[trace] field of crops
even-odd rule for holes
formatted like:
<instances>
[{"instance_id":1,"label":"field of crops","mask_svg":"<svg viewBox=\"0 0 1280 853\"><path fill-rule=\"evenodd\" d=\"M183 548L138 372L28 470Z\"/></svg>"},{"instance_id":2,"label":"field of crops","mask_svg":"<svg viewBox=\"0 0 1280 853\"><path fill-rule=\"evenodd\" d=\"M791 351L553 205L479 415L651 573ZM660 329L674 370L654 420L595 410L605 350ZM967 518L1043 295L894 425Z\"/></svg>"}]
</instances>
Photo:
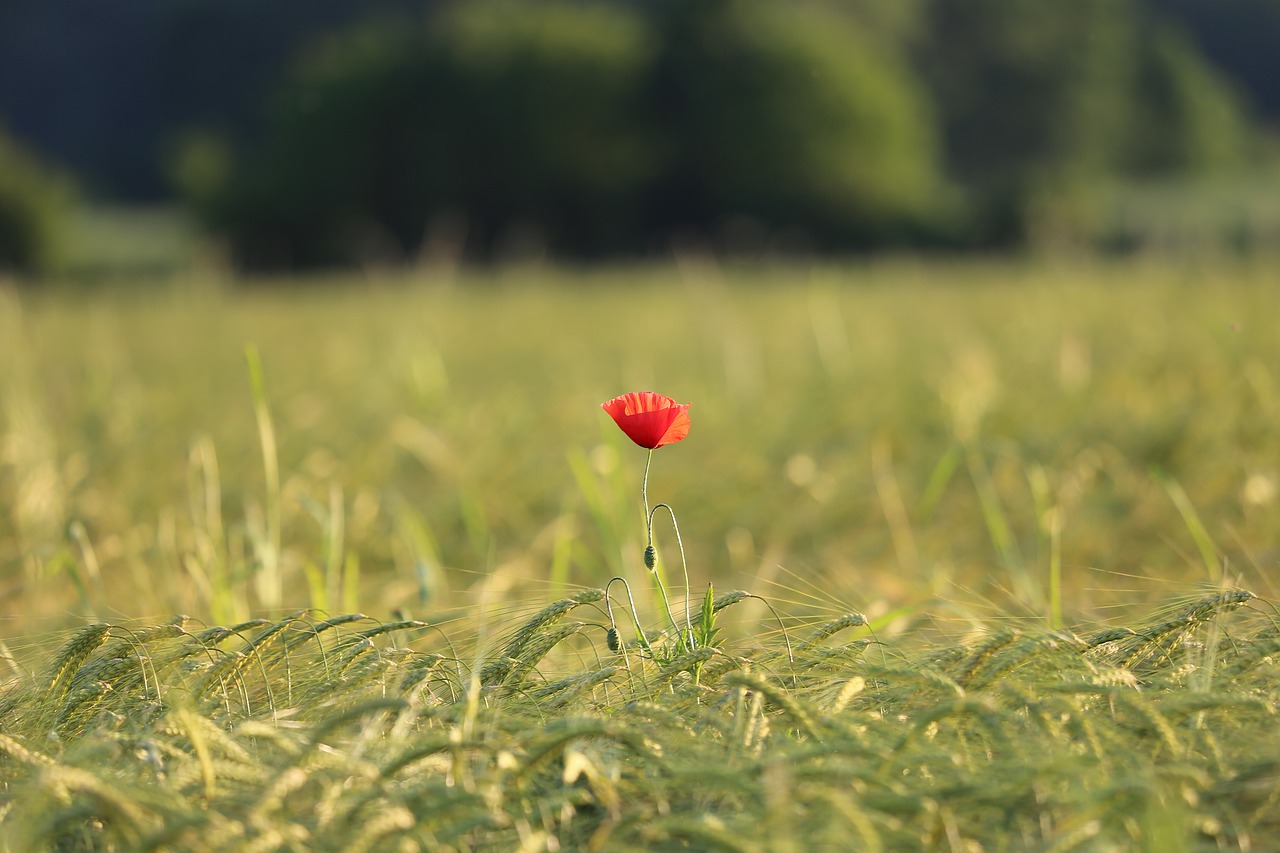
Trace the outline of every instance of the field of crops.
<instances>
[{"instance_id":1,"label":"field of crops","mask_svg":"<svg viewBox=\"0 0 1280 853\"><path fill-rule=\"evenodd\" d=\"M1262 263L1077 263L894 261L827 267L722 267L694 256L669 266L589 271L531 267L234 284L211 275L99 293L0 291L0 850L1029 849L1267 849L1280 831L1276 585L1280 502L1280 296ZM654 451L647 498L673 508L653 520L659 565L648 571L641 485L646 459L599 407L618 393L652 389L692 404L689 438Z\"/></svg>"}]
</instances>

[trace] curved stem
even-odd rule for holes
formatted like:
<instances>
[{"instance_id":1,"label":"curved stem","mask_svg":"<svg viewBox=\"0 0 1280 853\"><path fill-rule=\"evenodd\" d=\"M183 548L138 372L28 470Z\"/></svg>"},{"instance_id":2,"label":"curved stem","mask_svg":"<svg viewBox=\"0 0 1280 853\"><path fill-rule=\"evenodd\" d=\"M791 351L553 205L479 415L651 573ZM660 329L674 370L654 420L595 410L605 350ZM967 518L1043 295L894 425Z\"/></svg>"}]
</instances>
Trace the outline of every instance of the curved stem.
<instances>
[{"instance_id":1,"label":"curved stem","mask_svg":"<svg viewBox=\"0 0 1280 853\"><path fill-rule=\"evenodd\" d=\"M659 509L666 509L671 519L676 538L681 560L681 564L685 590L685 598L684 602L686 621L686 630L689 636L692 637L692 622L690 606L690 584L687 569L687 563L678 524L673 509L668 505L664 503L654 506L648 517L649 529L652 530L652 519Z\"/></svg>"},{"instance_id":2,"label":"curved stem","mask_svg":"<svg viewBox=\"0 0 1280 853\"><path fill-rule=\"evenodd\" d=\"M642 482L642 498L646 522L646 566L651 571L665 611L674 629L681 648L686 653L690 650L686 637L675 618L670 606L669 600L661 574L654 565L650 566L648 558L653 555L653 515L659 507L665 507L671 513L671 508L663 503L650 510L647 492L648 477L654 450L649 448ZM687 569L685 569L686 603L686 622L691 625L688 613L688 588ZM677 541L680 545L682 567L684 564L684 554L677 525L676 528ZM672 513L673 524L674 526L674 514Z\"/></svg>"},{"instance_id":3,"label":"curved stem","mask_svg":"<svg viewBox=\"0 0 1280 853\"><path fill-rule=\"evenodd\" d=\"M774 617L778 624L785 643L789 663L794 664L795 660L789 635L786 626L779 613L769 600L763 597L749 593L746 597L760 601L767 607Z\"/></svg>"},{"instance_id":4,"label":"curved stem","mask_svg":"<svg viewBox=\"0 0 1280 853\"><path fill-rule=\"evenodd\" d=\"M685 635L675 618L670 607L669 600L663 583L660 575L655 571L653 575L655 583L661 597L664 609L674 630L682 652L686 653L690 650L686 641Z\"/></svg>"},{"instance_id":5,"label":"curved stem","mask_svg":"<svg viewBox=\"0 0 1280 853\"><path fill-rule=\"evenodd\" d=\"M621 583L626 593L633 625L642 648L653 658L652 649L641 624L637 608L628 582L623 577L614 577L605 586L605 600L607 613L612 627L617 627L612 608L612 601L609 595L609 588L616 582ZM622 647L625 655L625 643Z\"/></svg>"}]
</instances>

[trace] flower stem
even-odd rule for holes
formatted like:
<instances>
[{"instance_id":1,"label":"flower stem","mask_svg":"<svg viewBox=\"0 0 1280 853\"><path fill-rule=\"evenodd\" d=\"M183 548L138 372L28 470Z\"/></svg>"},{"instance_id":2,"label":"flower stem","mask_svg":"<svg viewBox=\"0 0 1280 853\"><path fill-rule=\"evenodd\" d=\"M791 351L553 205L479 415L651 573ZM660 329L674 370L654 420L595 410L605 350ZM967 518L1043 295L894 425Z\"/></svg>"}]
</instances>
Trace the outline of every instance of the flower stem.
<instances>
[{"instance_id":1,"label":"flower stem","mask_svg":"<svg viewBox=\"0 0 1280 853\"><path fill-rule=\"evenodd\" d=\"M657 567L653 542L653 515L659 507L665 507L672 516L674 526L674 515L669 507L662 503L650 511L647 493L648 478L654 449L649 449L642 481L642 498L646 522L646 535L645 564L652 574L665 611L674 630L682 651L689 652L685 633L681 629L672 611L661 573ZM683 546L676 526L676 534L680 549L683 566L684 560ZM686 610L688 605L687 598L687 567L685 571L686 585Z\"/></svg>"},{"instance_id":2,"label":"flower stem","mask_svg":"<svg viewBox=\"0 0 1280 853\"><path fill-rule=\"evenodd\" d=\"M652 546L652 523L647 494L647 485L649 472L653 453L653 449L649 449L647 454L645 467L642 482L642 498L647 528L647 537L646 546Z\"/></svg>"},{"instance_id":3,"label":"flower stem","mask_svg":"<svg viewBox=\"0 0 1280 853\"><path fill-rule=\"evenodd\" d=\"M693 635L690 605L690 586L685 553L677 521L673 509L668 505L663 503L654 506L649 517L649 523L651 529L653 516L660 509L665 509L669 514L674 530L680 556L685 589L685 606L686 628L689 638Z\"/></svg>"},{"instance_id":4,"label":"flower stem","mask_svg":"<svg viewBox=\"0 0 1280 853\"><path fill-rule=\"evenodd\" d=\"M665 587L659 574L655 571L653 574L655 580L655 584L661 597L664 609L674 630L682 652L687 653L690 651L684 634L675 618L670 606L669 600L666 592Z\"/></svg>"},{"instance_id":5,"label":"flower stem","mask_svg":"<svg viewBox=\"0 0 1280 853\"><path fill-rule=\"evenodd\" d=\"M648 653L650 658L654 657L653 650L641 623L639 613L632 595L629 583L623 577L614 577L606 585L606 608L611 627L618 628L613 615L612 602L608 594L610 587L616 582L621 583L626 593L633 626L636 633L638 642L643 650ZM621 648L625 657L626 649L625 643Z\"/></svg>"}]
</instances>

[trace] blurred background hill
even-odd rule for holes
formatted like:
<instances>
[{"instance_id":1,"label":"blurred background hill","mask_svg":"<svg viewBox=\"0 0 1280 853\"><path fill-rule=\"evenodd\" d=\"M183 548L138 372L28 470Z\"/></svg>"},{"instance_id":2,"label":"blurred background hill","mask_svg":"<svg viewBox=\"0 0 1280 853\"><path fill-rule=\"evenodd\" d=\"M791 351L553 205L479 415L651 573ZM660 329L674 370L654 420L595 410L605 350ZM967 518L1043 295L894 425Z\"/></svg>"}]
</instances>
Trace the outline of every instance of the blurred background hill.
<instances>
[{"instance_id":1,"label":"blurred background hill","mask_svg":"<svg viewBox=\"0 0 1280 853\"><path fill-rule=\"evenodd\" d=\"M168 262L155 242L219 244L240 267L262 269L360 263L405 263L439 251L479 258L644 256L688 240L726 251L794 252L918 248L997 250L1060 246L1111 251L1200 247L1248 252L1280 244L1276 131L1280 104L1273 59L1280 48L1280 4L1272 0L804 0L785 4L761 0L478 0L454 3L398 0L283 0L266 4L235 0L0 3L0 268L47 275L92 265L84 247L137 244L144 265ZM153 208L186 212L160 225Z\"/></svg>"}]
</instances>

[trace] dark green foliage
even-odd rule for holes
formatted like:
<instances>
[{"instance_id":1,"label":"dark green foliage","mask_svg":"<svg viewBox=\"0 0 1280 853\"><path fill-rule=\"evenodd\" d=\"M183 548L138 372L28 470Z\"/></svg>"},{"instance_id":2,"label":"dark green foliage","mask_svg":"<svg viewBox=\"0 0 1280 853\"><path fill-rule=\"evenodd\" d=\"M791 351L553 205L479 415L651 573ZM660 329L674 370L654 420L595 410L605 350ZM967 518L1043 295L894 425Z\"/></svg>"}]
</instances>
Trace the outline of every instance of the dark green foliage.
<instances>
[{"instance_id":1,"label":"dark green foliage","mask_svg":"<svg viewBox=\"0 0 1280 853\"><path fill-rule=\"evenodd\" d=\"M785 229L827 245L882 243L911 233L946 209L939 178L935 126L924 89L896 46L834 6L804 2L781 5L760 0L675 1L658 4L662 52L653 74L655 122L662 130L669 165L657 187L652 224L659 229L682 227L705 233L736 226L740 238L752 241Z\"/></svg>"},{"instance_id":2,"label":"dark green foliage","mask_svg":"<svg viewBox=\"0 0 1280 853\"><path fill-rule=\"evenodd\" d=\"M272 101L265 139L234 168L206 168L186 181L211 224L229 234L242 259L254 265L286 265L374 259L397 260L418 250L429 230L461 220L472 248L485 255L499 250L498 241L520 237L565 250L604 249L622 244L634 223L626 218L654 164L646 128L637 123L637 100L650 50L648 31L638 17L618 7L564 2L535 4L488 2L462 5L428 25L397 20L368 26L312 50Z\"/></svg>"},{"instance_id":3,"label":"dark green foliage","mask_svg":"<svg viewBox=\"0 0 1280 853\"><path fill-rule=\"evenodd\" d=\"M621 4L487 1L460 5L424 24L398 21L364 27L314 49L273 99L263 140L235 158L214 138L192 136L175 174L211 225L229 236L241 259L254 266L403 258L418 251L429 233L449 234L485 257L530 247L575 254L644 250L682 232L714 236L781 233L831 246L866 245L919 234L939 223L941 193L928 100L899 54L861 29L855 18L810 2L782 11L760 0L663 4L646 14Z\"/></svg>"},{"instance_id":4,"label":"dark green foliage","mask_svg":"<svg viewBox=\"0 0 1280 853\"><path fill-rule=\"evenodd\" d=\"M1199 58L1185 37L1173 29L1157 27L1147 38L1135 41L1136 54L1134 111L1130 119L1132 128L1126 168L1136 174L1144 176L1210 172L1238 165L1249 151L1249 136L1240 103L1223 78Z\"/></svg>"},{"instance_id":5,"label":"dark green foliage","mask_svg":"<svg viewBox=\"0 0 1280 853\"><path fill-rule=\"evenodd\" d=\"M1234 87L1247 97L1251 107L1271 124L1280 116L1280 87L1275 86L1275 50L1280 41L1280 5L1271 0L1144 0L1144 4L1162 17L1174 20L1206 58L1230 78Z\"/></svg>"},{"instance_id":6,"label":"dark green foliage","mask_svg":"<svg viewBox=\"0 0 1280 853\"><path fill-rule=\"evenodd\" d=\"M1094 0L1062 4L1040 4L1011 0L932 0L920 56L943 124L948 167L968 192L974 214L968 222L970 240L996 245L1022 242L1040 228L1040 237L1087 236L1097 225L1097 192L1120 177L1184 174L1241 165L1248 151L1246 126L1236 99L1220 77L1158 16L1145 14L1140 4Z\"/></svg>"},{"instance_id":7,"label":"dark green foliage","mask_svg":"<svg viewBox=\"0 0 1280 853\"><path fill-rule=\"evenodd\" d=\"M30 275L48 272L57 263L60 247L59 242L71 208L72 192L68 179L50 170L0 127L0 273L13 272Z\"/></svg>"},{"instance_id":8,"label":"dark green foliage","mask_svg":"<svg viewBox=\"0 0 1280 853\"><path fill-rule=\"evenodd\" d=\"M653 49L653 35L642 18L615 4L560 2L491 2L462 4L442 21L440 33L455 81L451 112L439 117L453 146L444 166L453 186L443 202L457 209L490 242L523 227L551 246L580 251L619 245L635 223L626 218L655 167L652 131L639 120L644 77Z\"/></svg>"},{"instance_id":9,"label":"dark green foliage","mask_svg":"<svg viewBox=\"0 0 1280 853\"><path fill-rule=\"evenodd\" d=\"M1103 192L1116 181L1211 173L1242 165L1255 147L1238 102L1221 79L1171 26L1136 2L1101 0L1044 6L1011 0L926 0L889 13L872 3L772 3L761 0L668 0L651 4L483 0L451 6L422 20L399 18L336 36L313 47L272 99L263 134L236 153L210 136L192 135L174 172L210 225L228 235L241 261L261 266L406 259L426 248L490 257L530 251L577 255L649 251L689 236L731 250L850 248L927 243L1009 246L1039 240L1103 240Z\"/></svg>"},{"instance_id":10,"label":"dark green foliage","mask_svg":"<svg viewBox=\"0 0 1280 853\"><path fill-rule=\"evenodd\" d=\"M300 46L370 14L396 9L420 9L433 0L276 0L268 5L248 0L120 0L107 9L93 0L67 0L54 4L0 3L0 115L42 152L73 169L78 179L97 194L127 202L157 202L172 192L165 175L165 162L176 137L193 125L219 128L240 138L250 128L262 94L280 75Z\"/></svg>"},{"instance_id":11,"label":"dark green foliage","mask_svg":"<svg viewBox=\"0 0 1280 853\"><path fill-rule=\"evenodd\" d=\"M154 199L164 194L163 155L185 128L195 125L220 129L241 140L248 137L261 93L277 80L301 48L372 16L443 8L440 0L277 0L268 6L248 0L117 0L108 16L94 0L64 0L59 4L11 3L0 5L0 112L22 136L76 170L86 183L117 198ZM1280 97L1274 85L1274 46L1280 30L1280 6L1269 0L1123 0L1112 5L1140 7L1161 23L1175 22L1211 62L1228 73L1258 111L1272 121L1280 112ZM937 0L842 0L827 4L854 15L880 43L894 50L918 33L919 12ZM1046 28L1059 25L1056 3L1043 6ZM631 3L643 12L655 4Z\"/></svg>"}]
</instances>

